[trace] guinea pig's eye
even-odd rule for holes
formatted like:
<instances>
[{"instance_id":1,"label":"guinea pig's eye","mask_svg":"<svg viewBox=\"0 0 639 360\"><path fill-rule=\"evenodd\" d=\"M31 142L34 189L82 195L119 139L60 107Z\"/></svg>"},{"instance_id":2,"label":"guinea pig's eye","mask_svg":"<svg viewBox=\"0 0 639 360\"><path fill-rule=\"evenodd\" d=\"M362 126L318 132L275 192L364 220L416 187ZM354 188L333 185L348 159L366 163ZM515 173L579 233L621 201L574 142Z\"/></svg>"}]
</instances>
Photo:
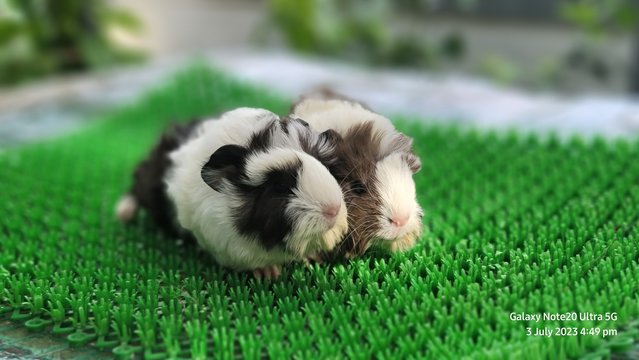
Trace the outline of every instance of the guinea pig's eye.
<instances>
[{"instance_id":1,"label":"guinea pig's eye","mask_svg":"<svg viewBox=\"0 0 639 360\"><path fill-rule=\"evenodd\" d=\"M358 195L362 195L366 193L368 191L367 190L364 184L359 181L356 180L351 182L351 189L354 194Z\"/></svg>"},{"instance_id":2,"label":"guinea pig's eye","mask_svg":"<svg viewBox=\"0 0 639 360\"><path fill-rule=\"evenodd\" d=\"M279 182L273 185L273 191L278 194L287 194L291 193L291 189L290 188L287 184Z\"/></svg>"}]
</instances>

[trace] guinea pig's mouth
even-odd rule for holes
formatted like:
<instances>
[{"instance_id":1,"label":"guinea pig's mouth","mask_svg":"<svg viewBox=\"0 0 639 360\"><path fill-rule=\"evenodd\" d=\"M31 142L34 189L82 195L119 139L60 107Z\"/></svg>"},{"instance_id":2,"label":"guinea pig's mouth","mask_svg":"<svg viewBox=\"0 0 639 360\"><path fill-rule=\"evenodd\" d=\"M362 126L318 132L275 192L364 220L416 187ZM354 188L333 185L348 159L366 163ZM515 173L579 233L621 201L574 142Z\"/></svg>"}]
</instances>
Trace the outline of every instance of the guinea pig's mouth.
<instances>
[{"instance_id":1,"label":"guinea pig's mouth","mask_svg":"<svg viewBox=\"0 0 639 360\"><path fill-rule=\"evenodd\" d=\"M392 236L386 238L380 237L381 240L387 242L391 242L401 241L407 237L416 237L420 236L422 231L420 226L411 226L411 227L403 229L393 232Z\"/></svg>"},{"instance_id":2,"label":"guinea pig's mouth","mask_svg":"<svg viewBox=\"0 0 639 360\"><path fill-rule=\"evenodd\" d=\"M332 250L342 239L348 228L348 222L345 210L345 205L343 204L335 209L327 209L330 211L327 215L326 207L315 209L308 209L308 208L297 210L294 212L302 215L295 221L298 225L292 230L291 235L285 242L286 253L299 258L311 256L324 251Z\"/></svg>"},{"instance_id":3,"label":"guinea pig's mouth","mask_svg":"<svg viewBox=\"0 0 639 360\"><path fill-rule=\"evenodd\" d=\"M403 229L396 230L398 229L390 229L385 231L381 234L376 234L371 241L375 243L391 243L399 240L410 232Z\"/></svg>"},{"instance_id":4,"label":"guinea pig's mouth","mask_svg":"<svg viewBox=\"0 0 639 360\"><path fill-rule=\"evenodd\" d=\"M323 233L319 232L313 233L303 232L286 240L286 244L284 247L285 252L293 257L301 259L316 253L320 251L322 247L321 244L323 240L322 237Z\"/></svg>"}]
</instances>

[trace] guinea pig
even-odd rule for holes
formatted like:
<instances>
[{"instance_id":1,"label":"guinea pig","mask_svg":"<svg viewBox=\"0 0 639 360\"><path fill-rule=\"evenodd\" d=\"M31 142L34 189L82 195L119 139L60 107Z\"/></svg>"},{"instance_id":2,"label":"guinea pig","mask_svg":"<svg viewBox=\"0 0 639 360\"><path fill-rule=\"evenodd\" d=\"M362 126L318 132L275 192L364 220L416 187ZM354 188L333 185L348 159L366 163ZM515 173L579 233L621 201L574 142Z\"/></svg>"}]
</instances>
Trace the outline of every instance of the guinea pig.
<instances>
[{"instance_id":1,"label":"guinea pig","mask_svg":"<svg viewBox=\"0 0 639 360\"><path fill-rule=\"evenodd\" d=\"M256 277L276 277L280 275L280 265L293 261L302 261L320 252L332 249L341 241L347 229L347 212L340 187L324 165L304 150L321 156L330 164L332 132L314 133L304 121L288 118L282 119L267 110L242 108L223 114L220 118L201 122L184 143L168 154L169 164L163 176L167 198L173 206L178 225L194 236L200 246L209 252L219 264L240 271L252 271Z\"/></svg>"},{"instance_id":2,"label":"guinea pig","mask_svg":"<svg viewBox=\"0 0 639 360\"><path fill-rule=\"evenodd\" d=\"M422 232L422 223L423 211L416 200L415 184L412 175L421 169L421 162L412 149L412 140L396 130L390 120L372 111L363 105L334 93L324 91L318 94L307 95L292 106L290 116L303 118L314 130L321 131L332 129L342 137L336 148L337 164L329 167L332 173L341 185L347 206L349 227L348 234L337 251L349 258L363 254L371 245L386 247L392 251L402 251L411 248Z\"/></svg>"}]
</instances>

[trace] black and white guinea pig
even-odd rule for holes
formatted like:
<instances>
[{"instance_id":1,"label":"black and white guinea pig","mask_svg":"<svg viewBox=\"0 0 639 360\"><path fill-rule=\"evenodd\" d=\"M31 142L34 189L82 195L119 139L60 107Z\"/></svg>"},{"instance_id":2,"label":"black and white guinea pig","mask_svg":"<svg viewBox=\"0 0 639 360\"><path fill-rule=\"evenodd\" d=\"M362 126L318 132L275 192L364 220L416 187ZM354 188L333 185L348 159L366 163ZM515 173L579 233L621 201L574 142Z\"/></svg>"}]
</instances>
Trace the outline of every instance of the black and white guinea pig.
<instances>
[{"instance_id":1,"label":"black and white guinea pig","mask_svg":"<svg viewBox=\"0 0 639 360\"><path fill-rule=\"evenodd\" d=\"M372 244L388 248L392 251L402 251L411 248L422 232L422 223L423 211L416 200L415 184L412 175L420 170L421 162L412 149L412 140L396 130L390 120L372 111L362 104L328 91L324 91L304 96L292 107L290 116L303 118L316 131L334 130L343 138L336 148L339 165L329 167L331 171L342 187L348 210L349 231L346 238L342 243L338 252L348 257L361 256Z\"/></svg>"},{"instance_id":2,"label":"black and white guinea pig","mask_svg":"<svg viewBox=\"0 0 639 360\"><path fill-rule=\"evenodd\" d=\"M281 264L302 260L333 248L341 241L347 229L347 213L340 187L324 165L309 153L322 157L329 163L333 148L331 131L320 134L311 130L304 121L290 118L281 119L273 113L259 109L240 108L223 114L220 118L204 121L195 128L187 140L168 155L169 165L163 177L168 199L174 208L179 226L194 235L198 243L214 257L219 264L237 270L252 270L256 276L279 277ZM130 193L122 202L137 203L136 195Z\"/></svg>"}]
</instances>

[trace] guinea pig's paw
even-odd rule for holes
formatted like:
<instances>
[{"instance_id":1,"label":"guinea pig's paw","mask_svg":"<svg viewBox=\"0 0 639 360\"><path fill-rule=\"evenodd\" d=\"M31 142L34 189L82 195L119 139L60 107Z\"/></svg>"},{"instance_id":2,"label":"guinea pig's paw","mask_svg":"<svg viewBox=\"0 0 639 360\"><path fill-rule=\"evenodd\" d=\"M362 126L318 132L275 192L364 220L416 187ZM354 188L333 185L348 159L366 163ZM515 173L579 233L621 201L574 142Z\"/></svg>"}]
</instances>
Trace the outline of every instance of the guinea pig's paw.
<instances>
[{"instance_id":1,"label":"guinea pig's paw","mask_svg":"<svg viewBox=\"0 0 639 360\"><path fill-rule=\"evenodd\" d=\"M117 204L116 209L116 214L119 220L123 222L129 222L134 217L136 212L138 208L138 203L136 199L133 195L127 194L120 199Z\"/></svg>"},{"instance_id":2,"label":"guinea pig's paw","mask_svg":"<svg viewBox=\"0 0 639 360\"><path fill-rule=\"evenodd\" d=\"M354 251L349 251L344 253L344 258L348 260L350 260L354 259L359 255Z\"/></svg>"},{"instance_id":3,"label":"guinea pig's paw","mask_svg":"<svg viewBox=\"0 0 639 360\"><path fill-rule=\"evenodd\" d=\"M304 262L307 267L309 267L311 266L311 262L321 264L325 261L324 260L321 254L322 253L317 253L307 256L304 260Z\"/></svg>"},{"instance_id":4,"label":"guinea pig's paw","mask_svg":"<svg viewBox=\"0 0 639 360\"><path fill-rule=\"evenodd\" d=\"M256 279L266 278L267 279L274 279L278 278L281 274L281 269L279 265L271 265L273 266L269 266L253 270L253 274Z\"/></svg>"}]
</instances>

